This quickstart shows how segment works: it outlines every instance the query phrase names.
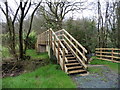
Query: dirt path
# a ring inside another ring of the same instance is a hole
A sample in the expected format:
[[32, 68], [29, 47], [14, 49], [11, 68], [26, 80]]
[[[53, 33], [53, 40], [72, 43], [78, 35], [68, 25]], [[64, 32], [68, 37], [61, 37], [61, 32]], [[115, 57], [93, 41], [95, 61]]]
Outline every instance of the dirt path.
[[[118, 78], [118, 76], [120, 80], [120, 74], [119, 76], [116, 72], [115, 72], [110, 69], [106, 66], [93, 66], [94, 67], [97, 68], [98, 68], [103, 72], [99, 73], [90, 73], [89, 75], [85, 76], [77, 76], [79, 75], [75, 76], [71, 76], [73, 80], [74, 80], [77, 85], [78, 88], [118, 88], [119, 87], [120, 88], [119, 82]], [[91, 68], [92, 66], [90, 66]]]

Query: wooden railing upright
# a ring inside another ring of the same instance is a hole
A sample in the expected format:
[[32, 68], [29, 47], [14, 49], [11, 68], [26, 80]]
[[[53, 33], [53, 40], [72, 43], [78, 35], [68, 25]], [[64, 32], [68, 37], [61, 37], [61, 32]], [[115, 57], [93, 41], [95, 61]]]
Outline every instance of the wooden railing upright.
[[[87, 57], [86, 59], [85, 53], [87, 53], [87, 51], [76, 39], [69, 34], [66, 30], [62, 29], [63, 30], [60, 30], [56, 32], [55, 32], [58, 37], [66, 43], [66, 44], [73, 53], [78, 60], [84, 67], [84, 68], [88, 68], [87, 67], [85, 63], [87, 62]], [[81, 49], [81, 50], [80, 51], [80, 49]], [[81, 53], [81, 51], [82, 51], [82, 52]]]

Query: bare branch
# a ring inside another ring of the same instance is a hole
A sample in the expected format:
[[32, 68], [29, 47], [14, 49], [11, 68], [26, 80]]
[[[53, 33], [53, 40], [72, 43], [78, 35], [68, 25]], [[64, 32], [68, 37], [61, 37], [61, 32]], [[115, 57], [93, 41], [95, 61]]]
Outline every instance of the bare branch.
[[17, 9], [13, 20], [12, 23], [14, 23], [18, 13], [20, 7], [20, 5]]
[[6, 16], [6, 12], [4, 10], [1, 6], [0, 4], [0, 8], [4, 15]]
[[24, 19], [27, 14], [31, 6], [31, 0], [30, 0], [29, 5], [25, 13], [24, 17]]

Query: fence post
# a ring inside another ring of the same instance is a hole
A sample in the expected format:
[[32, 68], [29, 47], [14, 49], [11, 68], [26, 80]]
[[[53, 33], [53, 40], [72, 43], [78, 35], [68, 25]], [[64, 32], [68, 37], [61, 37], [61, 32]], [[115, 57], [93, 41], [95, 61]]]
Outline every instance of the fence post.
[[113, 60], [113, 51], [114, 49], [112, 47], [111, 55], [111, 57], [112, 55], [111, 60]]
[[102, 48], [98, 48], [100, 49], [100, 58], [102, 58]]
[[65, 48], [63, 48], [63, 71], [65, 71]]
[[56, 55], [55, 45], [56, 41], [55, 40], [55, 34], [54, 37], [54, 54]]
[[51, 38], [50, 44], [52, 48], [52, 31], [50, 31], [50, 40]]
[[60, 56], [59, 58], [60, 52], [60, 43], [58, 39], [57, 43], [58, 41], [58, 49], [57, 47], [58, 51], [58, 64], [60, 64]]

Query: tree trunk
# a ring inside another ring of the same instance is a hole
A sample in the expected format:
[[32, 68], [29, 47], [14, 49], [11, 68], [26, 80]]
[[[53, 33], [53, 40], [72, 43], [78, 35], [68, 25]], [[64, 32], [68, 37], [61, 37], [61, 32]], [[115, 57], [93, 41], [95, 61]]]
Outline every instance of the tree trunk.
[[117, 43], [118, 43], [117, 47], [120, 48], [120, 0], [117, 4], [117, 35], [118, 33], [117, 37], [118, 35]]
[[19, 33], [19, 52], [20, 56], [19, 54], [19, 59], [23, 60], [23, 53], [24, 55], [23, 50], [23, 29], [22, 31], [23, 27], [24, 14], [24, 8], [22, 8], [22, 2], [20, 2], [21, 12], [20, 24]]

